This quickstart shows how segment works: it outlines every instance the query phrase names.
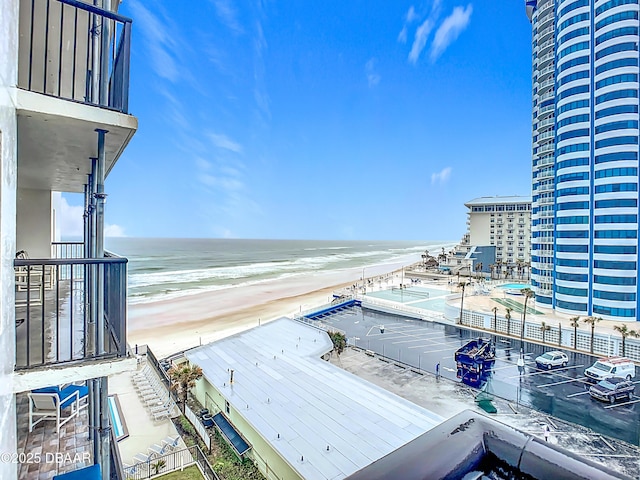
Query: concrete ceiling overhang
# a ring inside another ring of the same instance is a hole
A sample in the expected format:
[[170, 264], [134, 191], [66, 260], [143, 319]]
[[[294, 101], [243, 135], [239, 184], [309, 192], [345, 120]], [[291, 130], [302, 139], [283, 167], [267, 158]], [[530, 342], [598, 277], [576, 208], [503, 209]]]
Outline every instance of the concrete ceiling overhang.
[[103, 129], [109, 132], [105, 136], [106, 163], [104, 172], [108, 175], [137, 129], [137, 119], [133, 116], [94, 106], [28, 91], [17, 88], [16, 94], [18, 137], [18, 186], [22, 188], [41, 189], [55, 191], [81, 193], [87, 181], [87, 176], [91, 171], [91, 157], [97, 157], [98, 134], [95, 129]]

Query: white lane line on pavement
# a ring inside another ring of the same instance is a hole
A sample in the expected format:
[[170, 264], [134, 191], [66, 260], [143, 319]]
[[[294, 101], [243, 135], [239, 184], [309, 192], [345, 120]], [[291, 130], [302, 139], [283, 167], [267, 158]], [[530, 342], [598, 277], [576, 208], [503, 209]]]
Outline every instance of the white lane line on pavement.
[[634, 404], [640, 402], [640, 398], [636, 399], [638, 400], [629, 401], [621, 403], [609, 405], [604, 407], [606, 409], [610, 409], [623, 406]]
[[569, 379], [567, 380], [550, 383], [539, 385], [536, 386], [539, 388], [548, 387], [557, 385], [570, 383], [575, 382], [582, 383], [586, 383], [585, 378], [586, 377], [582, 377], [582, 378]]
[[[546, 370], [539, 370], [539, 371], [525, 374], [522, 376], [531, 376], [545, 374], [558, 374], [558, 372], [563, 372], [574, 369], [584, 367], [584, 365], [576, 365], [574, 366], [564, 367], [556, 369]], [[518, 375], [508, 378], [516, 378], [520, 376]], [[548, 385], [553, 385], [551, 384], [545, 384]], [[563, 383], [565, 382], [560, 382]]]

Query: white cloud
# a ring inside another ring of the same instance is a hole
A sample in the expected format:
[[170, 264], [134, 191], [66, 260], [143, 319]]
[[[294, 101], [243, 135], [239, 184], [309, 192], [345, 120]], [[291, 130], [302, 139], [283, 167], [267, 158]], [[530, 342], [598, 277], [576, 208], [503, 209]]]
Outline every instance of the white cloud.
[[418, 15], [416, 14], [414, 6], [411, 6], [407, 12], [405, 16], [405, 21], [403, 27], [398, 36], [397, 40], [402, 43], [406, 43], [408, 31], [409, 26], [413, 21], [418, 19]]
[[435, 24], [434, 18], [429, 17], [420, 25], [416, 31], [414, 41], [410, 52], [408, 56], [409, 61], [414, 64], [416, 63], [422, 51], [426, 45], [427, 39], [433, 28]]
[[[52, 204], [55, 211], [55, 230], [54, 234], [56, 240], [68, 238], [82, 238], [84, 234], [84, 206], [80, 205], [70, 205], [67, 199], [59, 192], [53, 192], [52, 197]], [[104, 229], [104, 237], [126, 237], [124, 227], [114, 224], [105, 224]]]
[[69, 205], [67, 199], [58, 192], [53, 192], [52, 198], [53, 208], [55, 211], [55, 230], [54, 234], [56, 240], [67, 238], [73, 238], [82, 237], [84, 233], [84, 226], [83, 219], [84, 207], [80, 205]]
[[217, 176], [205, 173], [201, 173], [198, 178], [206, 186], [214, 188], [218, 188], [227, 192], [238, 191], [243, 189], [244, 185], [242, 181], [236, 178], [231, 177], [227, 176]]
[[449, 179], [452, 171], [451, 167], [445, 167], [445, 168], [441, 170], [442, 171], [436, 173], [432, 173], [431, 178], [431, 183], [434, 184], [438, 183], [442, 184], [447, 182]]
[[451, 15], [444, 19], [435, 34], [431, 47], [430, 56], [432, 61], [435, 61], [446, 49], [452, 42], [456, 40], [462, 31], [468, 26], [473, 9], [472, 5], [468, 4], [466, 8], [460, 7], [455, 7]]
[[224, 134], [218, 134], [211, 132], [208, 135], [211, 140], [216, 147], [232, 151], [238, 153], [242, 153], [243, 149], [242, 145], [232, 140]]
[[365, 72], [367, 79], [369, 88], [371, 88], [379, 84], [381, 77], [376, 71], [375, 66], [377, 62], [377, 58], [371, 58], [365, 65]]
[[104, 236], [107, 237], [125, 237], [126, 235], [123, 227], [119, 225], [113, 224], [106, 224], [104, 228]]
[[217, 14], [220, 20], [232, 31], [237, 34], [243, 33], [243, 30], [237, 19], [237, 13], [231, 3], [227, 0], [215, 0], [213, 3]]
[[148, 9], [139, 0], [132, 0], [129, 4], [136, 22], [136, 27], [141, 29], [143, 36], [147, 38], [144, 44], [148, 46], [151, 58], [152, 65], [157, 75], [170, 81], [177, 84], [181, 77], [181, 69], [178, 65], [177, 56], [181, 48], [180, 43], [177, 39], [177, 30]]

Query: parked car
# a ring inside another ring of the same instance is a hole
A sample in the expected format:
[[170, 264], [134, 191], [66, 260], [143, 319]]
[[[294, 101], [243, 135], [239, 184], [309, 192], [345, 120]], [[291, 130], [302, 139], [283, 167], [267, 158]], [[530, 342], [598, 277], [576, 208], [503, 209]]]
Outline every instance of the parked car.
[[539, 368], [543, 368], [550, 369], [554, 367], [566, 367], [569, 361], [568, 357], [564, 352], [558, 351], [551, 351], [543, 354], [535, 359], [536, 364]]
[[620, 377], [613, 377], [600, 381], [596, 385], [592, 385], [589, 390], [591, 397], [603, 401], [614, 403], [616, 400], [623, 399], [631, 400], [633, 396], [635, 388], [635, 385], [630, 381]]
[[624, 357], [610, 357], [606, 358], [602, 358], [597, 361], [583, 372], [589, 381], [596, 382], [613, 377], [620, 377], [629, 380], [635, 377], [635, 365], [632, 360]]

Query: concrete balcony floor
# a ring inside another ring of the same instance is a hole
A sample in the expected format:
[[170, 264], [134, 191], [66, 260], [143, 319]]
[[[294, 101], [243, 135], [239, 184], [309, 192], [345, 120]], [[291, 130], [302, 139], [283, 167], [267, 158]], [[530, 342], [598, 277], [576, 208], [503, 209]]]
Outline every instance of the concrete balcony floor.
[[25, 463], [18, 463], [18, 479], [40, 480], [51, 479], [56, 475], [69, 472], [93, 464], [92, 446], [88, 438], [89, 426], [88, 413], [86, 408], [81, 410], [78, 416], [61, 427], [59, 433], [55, 432], [55, 421], [44, 421], [35, 426], [29, 433], [29, 401], [27, 393], [16, 395], [17, 425], [17, 450], [20, 460], [24, 456]]

